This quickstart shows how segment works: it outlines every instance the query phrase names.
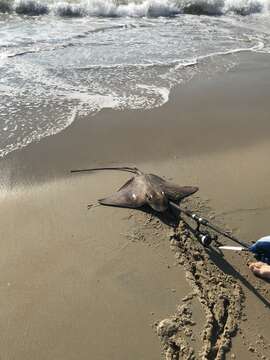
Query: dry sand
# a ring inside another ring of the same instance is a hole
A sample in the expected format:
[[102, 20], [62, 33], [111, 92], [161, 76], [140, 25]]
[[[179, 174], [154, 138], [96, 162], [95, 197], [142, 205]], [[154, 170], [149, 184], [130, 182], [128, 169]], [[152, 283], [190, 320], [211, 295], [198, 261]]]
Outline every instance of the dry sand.
[[1, 160], [1, 202], [0, 283], [1, 287], [0, 358], [4, 360], [73, 360], [94, 359], [140, 360], [173, 359], [270, 359], [270, 284], [252, 275], [247, 268], [248, 255], [227, 253], [223, 257], [214, 250], [206, 251], [180, 227], [176, 240], [171, 238], [172, 229], [151, 215], [139, 211], [105, 207], [93, 207], [88, 211], [87, 205], [117, 189], [130, 176], [122, 173], [101, 173], [92, 175], [72, 176], [67, 171], [71, 168], [117, 164], [135, 164], [143, 170], [165, 176], [180, 184], [198, 185], [200, 189], [199, 197], [195, 196], [186, 204], [225, 226], [248, 242], [270, 233], [270, 192], [269, 181], [270, 125], [269, 118], [270, 62], [267, 56], [242, 54], [242, 66], [231, 69], [228, 73], [198, 78], [174, 91], [169, 102], [163, 107], [149, 111], [121, 111], [105, 110], [93, 117], [78, 120], [61, 133], [13, 153]]

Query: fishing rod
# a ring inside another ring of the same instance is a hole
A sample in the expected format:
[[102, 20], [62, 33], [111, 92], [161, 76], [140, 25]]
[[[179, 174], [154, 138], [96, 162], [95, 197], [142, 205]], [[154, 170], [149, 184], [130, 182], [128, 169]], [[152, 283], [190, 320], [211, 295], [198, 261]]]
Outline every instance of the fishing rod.
[[[200, 226], [204, 226], [211, 229], [217, 233], [233, 241], [239, 245], [240, 245], [245, 249], [249, 249], [250, 245], [243, 241], [232, 235], [226, 231], [213, 224], [208, 220], [193, 212], [189, 210], [185, 210], [181, 208], [180, 207], [180, 206], [170, 201], [170, 205], [179, 212], [184, 214], [195, 221], [196, 223], [196, 228], [192, 231], [195, 236], [198, 237], [199, 240], [202, 244], [203, 245], [207, 247], [211, 244], [212, 241], [217, 241], [217, 235], [213, 235], [209, 233], [211, 232], [205, 230], [201, 230]], [[190, 229], [190, 224], [189, 227]]]
[[[180, 217], [185, 223], [188, 227], [189, 231], [197, 238], [204, 247], [209, 247], [212, 241], [217, 242], [218, 238], [218, 234], [223, 236], [231, 240], [241, 246], [217, 246], [221, 250], [226, 250], [239, 251], [252, 252], [256, 259], [265, 263], [270, 264], [270, 236], [265, 236], [259, 239], [253, 244], [249, 244], [239, 239], [228, 232], [213, 224], [210, 221], [191, 211], [180, 208], [180, 206], [170, 201], [169, 204], [180, 213]], [[182, 213], [196, 222], [196, 226], [195, 229], [181, 216], [181, 212]], [[212, 234], [207, 230], [201, 229], [201, 225], [214, 231], [217, 234]]]

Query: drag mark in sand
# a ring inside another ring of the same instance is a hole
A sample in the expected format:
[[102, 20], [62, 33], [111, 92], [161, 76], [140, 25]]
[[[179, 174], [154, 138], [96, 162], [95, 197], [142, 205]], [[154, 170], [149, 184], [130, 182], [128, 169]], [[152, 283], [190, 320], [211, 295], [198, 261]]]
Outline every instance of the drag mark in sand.
[[[175, 265], [180, 265], [185, 270], [187, 279], [191, 287], [191, 293], [184, 297], [181, 304], [177, 306], [175, 313], [162, 320], [155, 323], [157, 333], [161, 342], [165, 360], [224, 360], [231, 347], [231, 339], [237, 334], [244, 304], [244, 295], [241, 287], [233, 277], [226, 274], [222, 269], [222, 264], [215, 265], [211, 258], [216, 255], [215, 249], [205, 248], [192, 236], [184, 223], [180, 222], [178, 229], [174, 230], [151, 213], [135, 212], [129, 216], [131, 232], [124, 235], [133, 242], [142, 242], [155, 249], [170, 236], [170, 245], [176, 259]], [[193, 208], [200, 213], [208, 213], [208, 216], [215, 216], [207, 201], [194, 196], [183, 202], [188, 208]]]
[[192, 327], [194, 324], [192, 318], [192, 308], [191, 301], [193, 297], [197, 297], [202, 307], [205, 317], [205, 324], [202, 333], [202, 347], [198, 356], [200, 359], [209, 360], [221, 360], [225, 358], [225, 354], [230, 350], [231, 343], [231, 339], [237, 332], [242, 310], [243, 295], [241, 287], [232, 277], [227, 275], [223, 272], [211, 261], [208, 253], [195, 241], [191, 237], [188, 231], [182, 223], [177, 232], [171, 241], [171, 245], [179, 264], [185, 268], [186, 273], [186, 277], [193, 290], [192, 294], [185, 299], [184, 305], [178, 307], [177, 311], [172, 317], [162, 320], [157, 326], [157, 332], [161, 340], [166, 360], [176, 360], [181, 359], [188, 360], [197, 359], [195, 352], [188, 340], [192, 334]]

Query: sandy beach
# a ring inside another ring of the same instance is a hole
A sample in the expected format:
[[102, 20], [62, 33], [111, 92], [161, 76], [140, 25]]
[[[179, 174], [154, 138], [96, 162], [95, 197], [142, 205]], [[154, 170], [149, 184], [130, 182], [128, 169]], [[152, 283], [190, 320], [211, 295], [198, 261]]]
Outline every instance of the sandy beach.
[[[252, 275], [247, 266], [253, 256], [229, 252], [220, 255], [214, 250], [204, 248], [179, 230], [180, 241], [171, 240], [172, 229], [153, 215], [141, 211], [99, 206], [88, 209], [87, 205], [115, 191], [129, 178], [129, 174], [114, 172], [77, 175], [70, 175], [70, 169], [98, 166], [135, 165], [144, 171], [160, 175], [181, 185], [197, 185], [201, 190], [185, 204], [228, 229], [245, 241], [250, 242], [270, 233], [270, 193], [269, 180], [270, 126], [269, 117], [270, 63], [267, 55], [241, 53], [241, 64], [225, 72], [198, 76], [190, 82], [174, 89], [168, 102], [164, 106], [146, 111], [120, 111], [105, 109], [91, 117], [79, 118], [62, 132], [9, 154], [1, 160], [1, 202], [0, 281], [1, 287], [0, 358], [4, 360], [104, 360], [211, 359], [270, 359], [270, 284]], [[231, 242], [220, 238], [225, 245]]]

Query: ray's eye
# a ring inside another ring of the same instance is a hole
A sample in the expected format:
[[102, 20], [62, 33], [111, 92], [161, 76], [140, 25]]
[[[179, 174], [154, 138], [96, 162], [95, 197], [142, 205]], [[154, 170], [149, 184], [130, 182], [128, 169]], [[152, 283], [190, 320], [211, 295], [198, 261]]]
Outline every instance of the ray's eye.
[[165, 194], [164, 191], [161, 191], [161, 193], [164, 197]]
[[154, 197], [150, 194], [147, 194], [147, 198], [150, 200]]

